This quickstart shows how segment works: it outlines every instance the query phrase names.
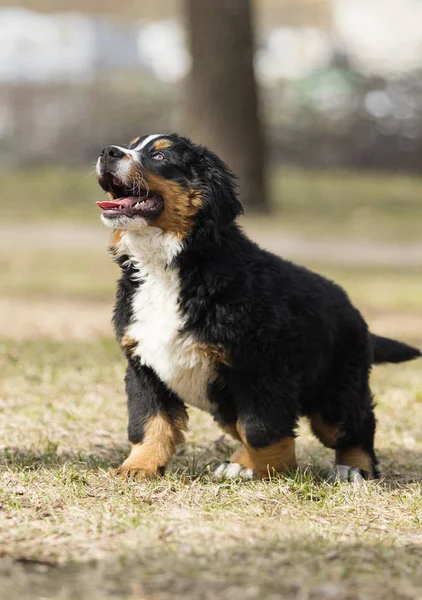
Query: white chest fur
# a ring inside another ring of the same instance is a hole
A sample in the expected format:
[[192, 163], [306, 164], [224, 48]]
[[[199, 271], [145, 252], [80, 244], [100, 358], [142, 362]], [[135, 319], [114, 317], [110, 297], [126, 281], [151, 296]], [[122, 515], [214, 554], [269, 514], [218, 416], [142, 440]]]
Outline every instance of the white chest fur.
[[173, 236], [149, 227], [139, 233], [126, 232], [119, 243], [129, 255], [137, 271], [139, 279], [143, 281], [133, 298], [133, 319], [125, 334], [136, 342], [135, 354], [139, 356], [142, 364], [150, 366], [157, 374], [160, 379], [185, 402], [207, 411], [212, 408], [207, 395], [207, 386], [214, 376], [214, 369], [211, 360], [198, 351], [193, 338], [182, 333], [184, 322], [179, 307], [180, 280], [178, 270], [168, 267], [169, 262], [180, 250], [180, 241]]

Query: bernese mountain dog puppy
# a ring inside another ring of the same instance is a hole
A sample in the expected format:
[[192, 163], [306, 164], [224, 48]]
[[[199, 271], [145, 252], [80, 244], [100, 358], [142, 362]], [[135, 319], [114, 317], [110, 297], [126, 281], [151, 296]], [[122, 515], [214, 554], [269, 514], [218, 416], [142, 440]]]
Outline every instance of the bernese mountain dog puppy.
[[98, 182], [110, 199], [97, 203], [102, 210], [102, 222], [113, 230], [111, 251], [121, 268], [113, 320], [117, 337], [127, 359], [126, 389], [128, 398], [130, 455], [116, 472], [122, 476], [151, 478], [162, 475], [177, 445], [183, 442], [188, 420], [186, 404], [209, 412], [222, 428], [242, 444], [229, 461], [218, 466], [217, 478], [262, 478], [296, 468], [295, 434], [299, 416], [306, 416], [316, 437], [326, 446], [335, 450], [335, 466], [330, 477], [356, 481], [379, 476], [374, 441], [376, 422], [368, 377], [373, 363], [406, 361], [421, 355], [419, 349], [369, 333], [366, 323], [341, 287], [323, 277], [260, 248], [242, 232], [235, 220], [244, 211], [236, 193], [233, 175], [221, 159], [210, 150], [176, 134], [168, 135], [156, 134], [135, 138], [128, 147], [113, 145], [104, 148], [97, 164]]

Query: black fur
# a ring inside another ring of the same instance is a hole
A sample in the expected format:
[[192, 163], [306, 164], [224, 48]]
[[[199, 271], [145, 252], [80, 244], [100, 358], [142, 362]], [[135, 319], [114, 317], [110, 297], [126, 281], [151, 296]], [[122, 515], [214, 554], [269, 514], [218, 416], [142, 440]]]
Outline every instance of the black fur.
[[[168, 155], [168, 164], [150, 167], [160, 170], [161, 175], [201, 191], [202, 204], [181, 252], [168, 268], [179, 269], [181, 283], [180, 310], [185, 317], [185, 331], [201, 343], [221, 346], [229, 358], [230, 366], [220, 364], [218, 380], [209, 385], [209, 396], [217, 405], [215, 417], [222, 425], [242, 421], [248, 442], [252, 447], [261, 448], [295, 434], [298, 416], [319, 413], [328, 424], [341, 424], [343, 435], [334, 446], [338, 448], [358, 447], [367, 451], [372, 458], [374, 475], [377, 473], [374, 449], [375, 420], [369, 378], [372, 362], [400, 362], [420, 355], [419, 351], [404, 344], [370, 334], [362, 316], [339, 286], [325, 278], [262, 249], [246, 237], [234, 220], [242, 211], [231, 172], [214, 153], [183, 138], [169, 136], [175, 143]], [[163, 407], [170, 415], [182, 402], [160, 382], [152, 370], [130, 360], [126, 382], [129, 399], [129, 438], [135, 442], [141, 440], [144, 423], [149, 415]], [[133, 280], [130, 267], [125, 267], [119, 284], [114, 320], [117, 336], [121, 338], [131, 318], [131, 299], [138, 282]]]
[[174, 422], [180, 414], [184, 412], [184, 406], [180, 399], [167, 388], [159, 379], [152, 369], [148, 367], [139, 365], [138, 361], [129, 360], [125, 380], [129, 414], [128, 438], [131, 443], [136, 444], [141, 442], [143, 438], [145, 426], [149, 419], [159, 413], [166, 415], [170, 422]]
[[399, 363], [414, 359], [421, 356], [420, 350], [398, 341], [372, 334], [373, 356], [373, 360], [374, 364], [393, 363]]

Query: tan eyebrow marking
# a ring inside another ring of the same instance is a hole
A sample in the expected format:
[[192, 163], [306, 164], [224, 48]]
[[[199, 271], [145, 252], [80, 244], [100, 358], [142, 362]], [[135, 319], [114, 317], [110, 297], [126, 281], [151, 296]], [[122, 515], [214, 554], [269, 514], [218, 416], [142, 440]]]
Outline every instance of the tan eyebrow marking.
[[153, 145], [154, 149], [157, 150], [163, 150], [170, 147], [172, 144], [170, 140], [164, 138], [157, 140]]
[[140, 139], [140, 136], [138, 136], [134, 138], [130, 141], [129, 146], [136, 144]]

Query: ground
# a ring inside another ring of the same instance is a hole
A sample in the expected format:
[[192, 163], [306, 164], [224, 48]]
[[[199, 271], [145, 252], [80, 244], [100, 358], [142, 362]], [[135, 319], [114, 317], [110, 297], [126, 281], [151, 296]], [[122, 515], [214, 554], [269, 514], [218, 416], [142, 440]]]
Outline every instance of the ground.
[[[378, 432], [376, 442], [384, 478], [358, 487], [327, 484], [324, 480], [333, 456], [312, 437], [306, 423], [301, 423], [298, 444], [299, 471], [267, 482], [215, 483], [208, 471], [229, 454], [235, 443], [224, 437], [208, 416], [192, 409], [187, 444], [180, 448], [165, 478], [155, 482], [122, 482], [109, 475], [109, 467], [118, 465], [128, 451], [123, 383], [124, 362], [111, 334], [110, 315], [116, 270], [105, 251], [107, 235], [100, 227], [93, 203], [99, 196], [93, 181], [75, 172], [49, 172], [6, 175], [0, 183], [13, 200], [4, 209], [0, 231], [0, 409], [0, 599], [102, 599], [281, 599], [416, 600], [422, 597], [422, 440], [420, 428], [422, 413], [422, 362], [374, 368], [372, 381], [377, 403]], [[287, 171], [272, 179], [282, 201], [271, 221], [250, 217], [243, 225], [262, 244], [330, 276], [344, 286], [365, 315], [373, 331], [422, 345], [421, 218], [421, 179]], [[24, 202], [43, 189], [41, 201]], [[20, 176], [19, 193], [13, 187], [13, 179]]]

